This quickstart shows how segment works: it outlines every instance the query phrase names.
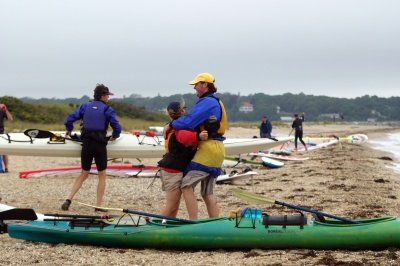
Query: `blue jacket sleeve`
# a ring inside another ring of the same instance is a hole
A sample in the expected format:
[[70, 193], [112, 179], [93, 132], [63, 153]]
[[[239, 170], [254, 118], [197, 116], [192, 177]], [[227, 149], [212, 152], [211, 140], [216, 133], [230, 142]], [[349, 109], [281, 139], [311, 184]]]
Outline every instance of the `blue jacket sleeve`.
[[122, 130], [121, 126], [118, 120], [117, 121], [115, 110], [111, 107], [109, 107], [106, 112], [105, 115], [106, 115], [106, 119], [110, 122], [110, 125], [113, 130], [112, 135], [112, 137], [117, 138], [119, 137]]
[[271, 122], [268, 121], [267, 126], [267, 130], [270, 135], [272, 131], [272, 126]]
[[205, 98], [200, 98], [196, 104], [191, 110], [189, 114], [180, 117], [171, 122], [171, 126], [176, 129], [194, 129], [201, 124], [207, 119], [214, 114], [219, 120], [221, 117], [221, 111], [220, 106], [217, 100], [211, 97], [203, 97]]
[[79, 107], [73, 112], [68, 115], [64, 121], [64, 125], [65, 125], [67, 131], [72, 131], [73, 129], [73, 123], [78, 120], [82, 119], [86, 108], [86, 104], [83, 104]]

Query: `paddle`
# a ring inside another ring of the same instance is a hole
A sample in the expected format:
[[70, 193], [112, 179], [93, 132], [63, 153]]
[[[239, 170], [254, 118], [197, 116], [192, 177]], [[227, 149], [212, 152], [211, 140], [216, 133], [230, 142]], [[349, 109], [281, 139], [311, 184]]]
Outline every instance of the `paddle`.
[[62, 137], [61, 135], [53, 133], [53, 132], [37, 129], [28, 129], [24, 131], [24, 134], [29, 137], [34, 138], [42, 139], [45, 138], [53, 138], [57, 140], [63, 141], [64, 140], [69, 140], [78, 142], [82, 142], [83, 141], [78, 138], [74, 138]]
[[35, 220], [38, 218], [34, 210], [32, 209], [18, 208], [15, 208], [1, 212], [0, 213], [0, 220]]
[[266, 198], [256, 194], [249, 192], [243, 190], [238, 188], [233, 188], [232, 191], [234, 195], [241, 199], [258, 203], [271, 203], [276, 204], [290, 208], [299, 210], [315, 214], [321, 216], [323, 216], [331, 218], [342, 221], [348, 223], [356, 224], [359, 223], [359, 222], [345, 218], [340, 217], [325, 213], [311, 209], [300, 206], [287, 203], [280, 201], [275, 200]]
[[126, 213], [135, 214], [143, 216], [151, 217], [156, 218], [169, 220], [174, 221], [191, 224], [197, 224], [198, 222], [196, 221], [184, 219], [173, 217], [156, 214], [139, 211], [128, 209], [117, 208], [103, 207], [92, 205], [80, 202], [76, 202], [79, 204], [90, 207], [102, 210], [118, 211]]

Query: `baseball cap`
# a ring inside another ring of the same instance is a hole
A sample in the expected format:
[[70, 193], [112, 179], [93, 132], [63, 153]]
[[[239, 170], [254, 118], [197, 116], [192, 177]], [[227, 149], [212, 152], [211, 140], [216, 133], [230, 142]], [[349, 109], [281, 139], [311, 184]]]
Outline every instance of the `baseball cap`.
[[194, 85], [200, 82], [214, 83], [215, 82], [215, 78], [209, 73], [199, 73], [195, 78], [195, 79], [189, 82], [190, 85]]
[[115, 95], [109, 91], [108, 87], [104, 86], [106, 85], [101, 84], [97, 84], [96, 89], [95, 87], [94, 94], [97, 95]]

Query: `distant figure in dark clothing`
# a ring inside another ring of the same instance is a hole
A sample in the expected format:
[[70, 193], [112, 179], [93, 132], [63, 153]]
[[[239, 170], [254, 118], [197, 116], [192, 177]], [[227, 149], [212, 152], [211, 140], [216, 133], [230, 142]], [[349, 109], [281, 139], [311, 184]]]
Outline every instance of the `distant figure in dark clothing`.
[[299, 118], [298, 114], [295, 114], [294, 116], [294, 120], [292, 124], [292, 129], [296, 130], [295, 131], [295, 149], [297, 152], [297, 140], [299, 139], [302, 144], [303, 144], [306, 151], [307, 151], [307, 147], [305, 143], [302, 138], [303, 136], [303, 119]]
[[[4, 120], [13, 121], [13, 117], [12, 115], [9, 111], [7, 107], [4, 103], [0, 103], [0, 134], [4, 134], [5, 133]], [[2, 164], [0, 168], [1, 169], [1, 172], [8, 173], [8, 155], [3, 155], [2, 159], [0, 154], [0, 164], [1, 164], [3, 160], [4, 164], [4, 169], [2, 169]]]
[[305, 113], [303, 112], [300, 117], [300, 118], [304, 123], [305, 119]]
[[271, 138], [272, 129], [272, 125], [271, 123], [266, 116], [264, 116], [260, 125], [260, 138]]

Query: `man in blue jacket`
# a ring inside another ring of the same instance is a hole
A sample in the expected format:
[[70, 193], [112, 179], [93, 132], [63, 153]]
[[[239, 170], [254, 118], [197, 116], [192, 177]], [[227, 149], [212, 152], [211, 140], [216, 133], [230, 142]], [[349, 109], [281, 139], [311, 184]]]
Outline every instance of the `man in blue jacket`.
[[75, 181], [68, 197], [61, 207], [62, 210], [68, 210], [73, 198], [89, 175], [93, 159], [94, 159], [97, 168], [99, 180], [97, 190], [97, 206], [101, 206], [102, 201], [104, 194], [106, 183], [107, 153], [107, 139], [106, 135], [109, 124], [113, 130], [112, 135], [109, 140], [113, 141], [119, 137], [121, 132], [121, 126], [116, 118], [116, 114], [113, 108], [107, 105], [110, 95], [113, 95], [105, 85], [101, 84], [97, 84], [94, 93], [94, 100], [86, 103], [82, 105], [73, 112], [68, 115], [64, 122], [66, 129], [66, 135], [70, 136], [73, 129], [73, 123], [78, 120], [83, 120], [83, 125], [81, 137], [82, 141], [81, 162], [82, 172]]
[[225, 154], [224, 144], [223, 143], [225, 130], [227, 125], [227, 119], [225, 109], [223, 104], [215, 95], [217, 89], [214, 84], [215, 80], [213, 76], [209, 73], [201, 73], [196, 76], [194, 80], [190, 81], [189, 84], [194, 86], [196, 94], [199, 98], [195, 105], [188, 114], [182, 116], [174, 120], [164, 128], [164, 135], [168, 132], [171, 127], [174, 129], [191, 129], [198, 132], [207, 131], [208, 135], [208, 139], [199, 141], [198, 147], [193, 159], [189, 164], [185, 171], [186, 175], [183, 178], [181, 188], [188, 212], [189, 218], [194, 220], [198, 218], [198, 208], [197, 199], [194, 193], [194, 189], [198, 183], [201, 183], [201, 195], [206, 205], [209, 217], [219, 217], [219, 210], [214, 192], [214, 188], [217, 176], [221, 175], [221, 167]]
[[264, 116], [260, 125], [260, 138], [271, 138], [272, 129], [272, 125], [271, 123], [266, 116]]

